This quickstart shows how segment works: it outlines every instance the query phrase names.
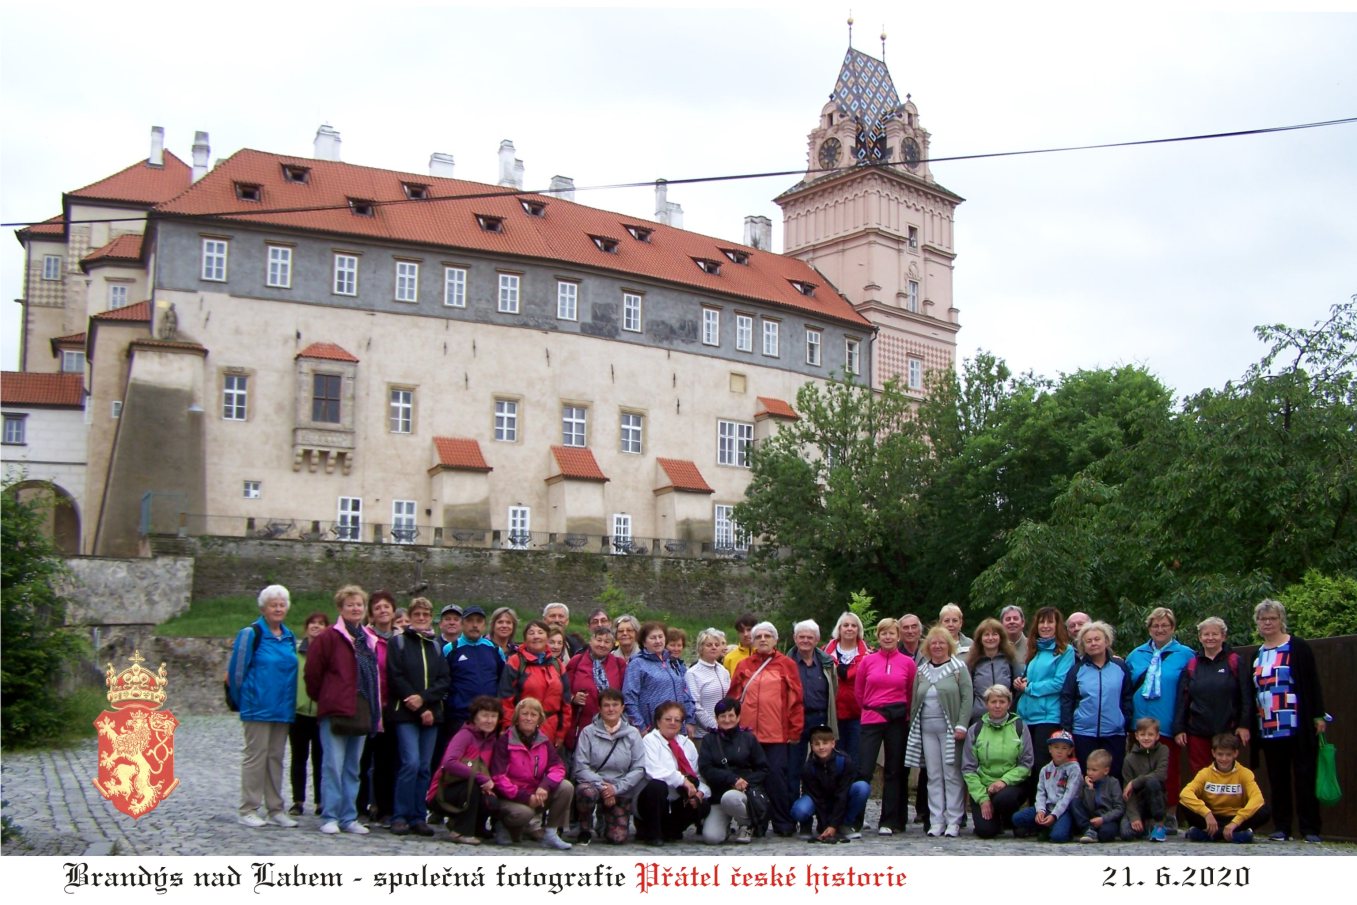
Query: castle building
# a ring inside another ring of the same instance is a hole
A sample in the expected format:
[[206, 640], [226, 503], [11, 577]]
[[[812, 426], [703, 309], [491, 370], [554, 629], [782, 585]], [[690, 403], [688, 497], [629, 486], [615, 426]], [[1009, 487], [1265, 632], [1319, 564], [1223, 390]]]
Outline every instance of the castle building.
[[[960, 199], [933, 183], [917, 111], [885, 90], [866, 115], [857, 111], [866, 73], [887, 74], [884, 65], [850, 49], [836, 92], [813, 133], [807, 178], [778, 198], [786, 214], [787, 255], [772, 252], [769, 220], [747, 217], [743, 242], [683, 231], [680, 211], [658, 184], [655, 219], [643, 219], [576, 204], [570, 180], [556, 176], [548, 193], [523, 192], [523, 167], [508, 141], [501, 146], [498, 187], [453, 179], [451, 157], [435, 153], [427, 175], [375, 169], [341, 161], [339, 132], [322, 126], [312, 159], [243, 149], [209, 167], [208, 137], [197, 133], [191, 167], [169, 153], [156, 129], [148, 159], [64, 197], [62, 215], [18, 232], [27, 254], [22, 361], [23, 372], [80, 375], [84, 392], [85, 472], [72, 498], [82, 553], [134, 555], [147, 534], [168, 532], [663, 555], [728, 555], [746, 544], [730, 514], [749, 482], [750, 446], [797, 416], [791, 403], [804, 382], [845, 376], [877, 384], [899, 373], [919, 392], [912, 368], [951, 367], [957, 323], [951, 300], [951, 214]], [[11, 406], [6, 374], [5, 424], [27, 413]]]

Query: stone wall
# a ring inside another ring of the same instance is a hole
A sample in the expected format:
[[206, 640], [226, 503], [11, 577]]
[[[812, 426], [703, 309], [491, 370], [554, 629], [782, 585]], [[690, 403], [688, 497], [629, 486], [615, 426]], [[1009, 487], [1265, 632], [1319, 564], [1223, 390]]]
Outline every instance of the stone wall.
[[169, 679], [167, 700], [163, 707], [179, 715], [227, 713], [222, 687], [232, 638], [180, 638], [155, 636], [151, 625], [139, 626], [121, 626], [100, 632], [96, 667], [87, 678], [90, 684], [103, 685], [103, 671], [110, 662], [118, 673], [130, 667], [129, 657], [137, 650], [144, 659], [143, 666], [154, 671], [165, 662]]
[[80, 557], [65, 560], [71, 575], [58, 585], [58, 591], [69, 600], [67, 623], [73, 625], [103, 625], [158, 624], [188, 610], [194, 581], [194, 560], [188, 557], [167, 556], [152, 559], [136, 558]]

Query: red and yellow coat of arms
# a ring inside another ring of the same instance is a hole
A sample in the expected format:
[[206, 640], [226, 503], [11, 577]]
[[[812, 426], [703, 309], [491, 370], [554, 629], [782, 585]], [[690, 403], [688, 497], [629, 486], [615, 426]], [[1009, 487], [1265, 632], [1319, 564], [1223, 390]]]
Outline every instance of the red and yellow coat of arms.
[[100, 794], [122, 812], [136, 819], [147, 814], [174, 791], [179, 781], [173, 777], [174, 732], [178, 724], [172, 712], [159, 709], [166, 699], [168, 679], [165, 663], [160, 664], [158, 673], [153, 673], [140, 666], [144, 659], [137, 650], [129, 659], [133, 666], [118, 674], [110, 662], [106, 671], [107, 698], [113, 710], [103, 712], [94, 725], [98, 732], [99, 754], [99, 771], [94, 783]]

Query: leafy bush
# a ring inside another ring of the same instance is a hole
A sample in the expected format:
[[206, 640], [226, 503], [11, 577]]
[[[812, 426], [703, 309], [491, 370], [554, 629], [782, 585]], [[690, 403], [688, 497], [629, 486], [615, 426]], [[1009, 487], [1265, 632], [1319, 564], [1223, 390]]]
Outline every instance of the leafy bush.
[[1305, 573], [1301, 581], [1286, 588], [1279, 598], [1287, 608], [1289, 629], [1304, 638], [1315, 638], [1357, 634], [1357, 577], [1350, 575], [1326, 575], [1312, 569]]

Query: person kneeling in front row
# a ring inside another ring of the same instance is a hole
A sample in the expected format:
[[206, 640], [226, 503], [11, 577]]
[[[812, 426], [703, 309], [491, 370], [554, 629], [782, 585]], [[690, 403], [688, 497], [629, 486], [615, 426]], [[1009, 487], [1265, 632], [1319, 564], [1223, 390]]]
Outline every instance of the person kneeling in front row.
[[1213, 763], [1199, 771], [1192, 781], [1181, 791], [1179, 802], [1187, 811], [1186, 819], [1190, 826], [1186, 837], [1191, 841], [1201, 842], [1222, 840], [1246, 844], [1252, 842], [1254, 828], [1268, 821], [1271, 815], [1251, 770], [1236, 763], [1242, 743], [1234, 733], [1221, 733], [1213, 738], [1211, 751]]
[[860, 830], [867, 801], [870, 795], [870, 785], [865, 781], [856, 779], [857, 770], [851, 758], [844, 752], [836, 749], [836, 738], [832, 729], [822, 725], [813, 729], [809, 736], [810, 752], [801, 771], [801, 781], [805, 794], [793, 803], [792, 816], [800, 824], [808, 824], [813, 816], [816, 820], [818, 834], [810, 840], [826, 843], [843, 842], [861, 838]]

